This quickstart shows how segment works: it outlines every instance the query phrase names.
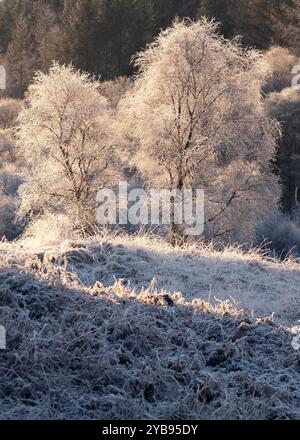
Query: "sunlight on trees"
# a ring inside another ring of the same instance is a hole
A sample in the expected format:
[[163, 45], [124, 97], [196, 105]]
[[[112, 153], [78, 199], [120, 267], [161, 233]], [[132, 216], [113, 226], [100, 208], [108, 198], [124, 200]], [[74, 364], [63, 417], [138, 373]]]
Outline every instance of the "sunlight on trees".
[[17, 130], [18, 144], [22, 150], [29, 170], [26, 178], [26, 182], [21, 188], [21, 213], [26, 214], [30, 212], [66, 212], [76, 221], [89, 222], [93, 221], [94, 211], [96, 200], [96, 192], [104, 186], [111, 185], [118, 176], [115, 158], [112, 124], [106, 98], [99, 93], [99, 83], [86, 74], [75, 70], [72, 66], [61, 66], [55, 63], [51, 68], [49, 74], [37, 73], [28, 93], [26, 104], [19, 117], [19, 126]]
[[149, 183], [172, 189], [193, 188], [204, 188], [206, 193], [206, 219], [207, 229], [212, 236], [231, 235], [238, 229], [241, 237], [251, 236], [257, 218], [263, 215], [278, 197], [277, 179], [272, 175], [269, 164], [275, 153], [275, 146], [279, 131], [279, 125], [265, 114], [262, 103], [261, 88], [268, 73], [268, 67], [258, 52], [241, 48], [238, 40], [226, 41], [217, 33], [218, 24], [204, 19], [197, 22], [177, 22], [170, 28], [160, 34], [153, 44], [134, 58], [139, 72], [135, 84], [135, 88], [122, 102], [120, 111], [127, 120], [129, 129], [128, 135], [134, 145], [132, 162], [147, 179]]

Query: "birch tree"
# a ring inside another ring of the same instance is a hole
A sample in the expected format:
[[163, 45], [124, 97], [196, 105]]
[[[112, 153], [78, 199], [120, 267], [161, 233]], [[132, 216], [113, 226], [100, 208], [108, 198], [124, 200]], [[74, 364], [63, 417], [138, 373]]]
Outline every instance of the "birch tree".
[[275, 152], [276, 141], [279, 131], [278, 124], [265, 114], [260, 90], [269, 71], [258, 51], [241, 49], [239, 39], [226, 40], [218, 34], [218, 25], [214, 22], [203, 19], [196, 22], [176, 21], [173, 26], [160, 34], [153, 44], [135, 57], [135, 64], [138, 71], [134, 88], [121, 103], [120, 110], [123, 119], [127, 118], [128, 136], [132, 150], [133, 163], [148, 180], [149, 184], [170, 189], [203, 188], [206, 193], [206, 230], [209, 235], [217, 236], [232, 235], [238, 231], [244, 237], [251, 237], [256, 219], [267, 212], [268, 206], [277, 200], [278, 186], [269, 166]]
[[[25, 183], [20, 190], [22, 202], [21, 207], [21, 213], [25, 215], [31, 212], [61, 212], [70, 215], [76, 223], [82, 223], [93, 222], [97, 191], [103, 187], [112, 183], [117, 174], [117, 169], [114, 162], [115, 152], [113, 145], [112, 125], [106, 98], [99, 93], [100, 84], [87, 74], [77, 71], [71, 66], [61, 66], [55, 63], [50, 70], [49, 74], [37, 73], [33, 84], [29, 90], [25, 108], [20, 113], [17, 134], [18, 144], [25, 157], [28, 170]], [[113, 167], [115, 172], [110, 172]]]

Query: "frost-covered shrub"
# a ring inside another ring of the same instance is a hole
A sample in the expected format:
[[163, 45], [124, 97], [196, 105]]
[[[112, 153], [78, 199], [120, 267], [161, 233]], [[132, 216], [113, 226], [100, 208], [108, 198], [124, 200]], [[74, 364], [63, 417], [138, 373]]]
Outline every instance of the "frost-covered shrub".
[[293, 75], [292, 71], [294, 66], [298, 65], [300, 61], [298, 57], [289, 52], [288, 48], [283, 48], [278, 46], [274, 46], [265, 53], [264, 58], [270, 66], [272, 71], [271, 75], [267, 79], [263, 88], [264, 92], [268, 94], [272, 92], [279, 92], [285, 88], [290, 87], [292, 83]]
[[6, 130], [0, 129], [0, 169], [7, 163], [16, 161], [16, 154], [17, 154], [16, 150], [15, 141], [12, 135], [11, 130], [7, 129]]
[[5, 129], [9, 128], [14, 125], [22, 105], [20, 100], [12, 99], [1, 99], [0, 102], [0, 128]]
[[289, 87], [279, 92], [275, 92], [270, 94], [266, 100], [266, 104], [268, 111], [281, 120], [285, 121], [287, 117], [295, 116], [299, 111], [300, 94], [299, 91], [291, 87]]
[[27, 242], [40, 246], [54, 245], [73, 238], [75, 233], [73, 227], [71, 219], [65, 215], [54, 214], [48, 213], [41, 217], [36, 219], [30, 223], [27, 227], [24, 232], [23, 237]]
[[277, 256], [284, 258], [290, 254], [300, 256], [300, 230], [299, 226], [281, 213], [277, 211], [273, 211], [265, 221], [258, 225], [257, 230], [257, 244], [259, 245], [263, 244], [268, 249], [276, 253]]
[[119, 77], [114, 80], [106, 81], [101, 84], [101, 91], [106, 98], [107, 98], [110, 103], [112, 108], [115, 109], [118, 105], [121, 99], [128, 90], [133, 86], [133, 80], [127, 77]]
[[22, 182], [22, 178], [20, 174], [17, 170], [15, 166], [11, 164], [4, 164], [4, 165], [0, 170], [0, 186], [2, 187], [6, 194], [14, 196], [18, 195], [17, 194], [18, 189]]

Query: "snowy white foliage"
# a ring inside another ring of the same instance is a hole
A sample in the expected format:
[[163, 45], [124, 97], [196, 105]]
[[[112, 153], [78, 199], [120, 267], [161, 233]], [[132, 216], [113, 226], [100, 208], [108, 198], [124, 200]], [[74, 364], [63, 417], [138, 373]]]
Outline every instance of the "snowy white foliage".
[[207, 233], [216, 236], [230, 231], [233, 237], [238, 228], [240, 239], [251, 239], [257, 219], [265, 214], [278, 195], [277, 183], [269, 168], [269, 162], [273, 158], [279, 130], [277, 123], [266, 115], [262, 104], [261, 89], [269, 69], [259, 52], [242, 49], [238, 40], [226, 41], [217, 33], [218, 25], [204, 19], [196, 22], [175, 22], [172, 27], [162, 32], [152, 45], [136, 56], [135, 61], [138, 72], [134, 90], [130, 91], [120, 107], [120, 112], [127, 119], [129, 127], [128, 136], [132, 143], [133, 162], [151, 183], [168, 188], [198, 187], [206, 190], [206, 209]]
[[33, 84], [29, 90], [25, 107], [20, 114], [17, 132], [18, 143], [24, 154], [28, 169], [26, 180], [20, 191], [22, 200], [21, 213], [25, 214], [31, 211], [40, 212], [46, 211], [68, 213], [75, 221], [88, 222], [94, 220], [93, 216], [96, 200], [96, 194], [103, 186], [110, 185], [118, 176], [118, 172], [115, 162], [115, 151], [112, 135], [112, 124], [106, 98], [99, 93], [100, 84], [87, 74], [77, 71], [71, 66], [61, 66], [55, 63], [50, 70], [49, 74], [37, 73]]

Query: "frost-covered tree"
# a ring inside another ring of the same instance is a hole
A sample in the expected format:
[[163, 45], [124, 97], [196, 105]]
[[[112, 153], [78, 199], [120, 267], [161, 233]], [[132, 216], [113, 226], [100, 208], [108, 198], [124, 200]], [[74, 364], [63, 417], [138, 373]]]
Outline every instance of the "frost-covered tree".
[[153, 185], [171, 189], [204, 188], [206, 193], [206, 217], [207, 233], [216, 236], [231, 234], [238, 230], [241, 239], [250, 238], [257, 218], [264, 214], [277, 196], [277, 184], [268, 164], [274, 155], [277, 135], [279, 130], [278, 124], [266, 115], [262, 104], [261, 87], [268, 70], [259, 52], [241, 49], [239, 40], [227, 41], [217, 33], [217, 23], [203, 19], [197, 22], [178, 21], [165, 31], [144, 51], [138, 54], [134, 60], [139, 71], [134, 88], [123, 101], [120, 110], [129, 121], [132, 148], [133, 162]]
[[29, 170], [25, 183], [21, 188], [21, 213], [27, 214], [31, 211], [36, 212], [60, 212], [68, 214], [78, 223], [92, 222], [94, 218], [94, 212], [97, 191], [110, 183], [117, 175], [116, 166], [113, 175], [110, 170], [114, 163], [114, 153], [112, 133], [112, 125], [109, 119], [110, 115], [106, 98], [99, 93], [100, 84], [87, 74], [77, 71], [71, 66], [62, 66], [55, 63], [51, 68], [49, 74], [37, 73], [33, 84], [29, 90], [25, 107], [20, 113], [17, 133], [18, 145], [23, 153]]

